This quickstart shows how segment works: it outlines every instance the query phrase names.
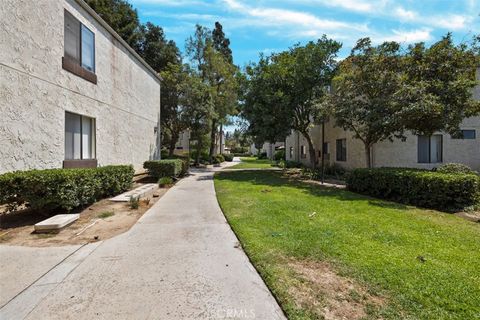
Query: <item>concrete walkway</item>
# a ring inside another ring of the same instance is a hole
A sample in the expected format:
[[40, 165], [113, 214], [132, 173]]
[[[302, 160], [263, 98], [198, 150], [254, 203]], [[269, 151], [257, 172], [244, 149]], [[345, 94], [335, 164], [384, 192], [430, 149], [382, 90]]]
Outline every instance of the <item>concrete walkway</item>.
[[[213, 185], [213, 173], [216, 169], [208, 171], [197, 171], [177, 184], [158, 202], [126, 233], [105, 241], [67, 250], [68, 256], [0, 309], [0, 319], [263, 319], [285, 319], [283, 313], [242, 250], [238, 247], [236, 238], [226, 221], [218, 205]], [[13, 274], [11, 276], [21, 279], [23, 274]]]

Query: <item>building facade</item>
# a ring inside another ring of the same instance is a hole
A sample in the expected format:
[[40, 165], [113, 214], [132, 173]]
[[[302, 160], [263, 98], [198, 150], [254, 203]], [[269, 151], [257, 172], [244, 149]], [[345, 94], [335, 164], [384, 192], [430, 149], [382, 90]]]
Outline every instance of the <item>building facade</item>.
[[[467, 165], [475, 170], [480, 170], [480, 117], [465, 118], [460, 126], [462, 137], [455, 138], [445, 133], [439, 132], [429, 137], [415, 135], [407, 132], [405, 142], [397, 139], [392, 142], [388, 141], [379, 142], [372, 147], [371, 154], [372, 167], [406, 167], [431, 169], [446, 163], [461, 163]], [[353, 137], [353, 133], [334, 126], [334, 119], [325, 123], [325, 143], [322, 148], [322, 129], [320, 125], [313, 127], [310, 132], [315, 150], [316, 162], [320, 163], [323, 150], [327, 164], [337, 164], [348, 169], [366, 167], [366, 158], [364, 145], [360, 140]], [[303, 135], [293, 130], [286, 140], [286, 160], [300, 162], [306, 166], [311, 165], [307, 142]], [[480, 86], [476, 86], [473, 94], [475, 98], [480, 100]]]
[[0, 3], [0, 100], [0, 173], [17, 170], [101, 166], [113, 164], [133, 164], [136, 170], [140, 172], [144, 161], [159, 156], [160, 78], [83, 0], [22, 1], [5, 0]]

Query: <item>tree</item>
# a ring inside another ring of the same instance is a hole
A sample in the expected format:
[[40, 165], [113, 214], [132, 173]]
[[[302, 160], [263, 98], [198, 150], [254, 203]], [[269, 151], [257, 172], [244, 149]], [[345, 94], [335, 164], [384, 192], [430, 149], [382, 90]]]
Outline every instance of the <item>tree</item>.
[[233, 60], [232, 51], [229, 46], [230, 46], [230, 40], [227, 38], [225, 36], [222, 25], [218, 22], [215, 22], [215, 27], [212, 33], [212, 37], [213, 45], [216, 51], [222, 54], [228, 63], [233, 64]]
[[336, 124], [346, 130], [353, 132], [355, 138], [359, 139], [364, 143], [366, 166], [371, 168], [371, 148], [376, 142], [395, 137], [401, 137], [403, 133], [403, 126], [398, 116], [401, 108], [394, 98], [401, 86], [402, 70], [400, 48], [399, 44], [395, 42], [386, 42], [376, 47], [372, 46], [369, 37], [359, 40], [349, 56], [340, 64], [338, 75], [333, 79], [333, 91], [330, 102], [333, 107]]
[[[258, 112], [271, 113], [273, 120], [277, 119], [276, 114], [289, 119], [287, 128], [293, 129], [301, 133], [307, 141], [311, 164], [312, 168], [316, 166], [316, 155], [310, 133], [311, 127], [318, 122], [323, 109], [321, 102], [327, 94], [327, 88], [331, 83], [337, 64], [335, 59], [341, 44], [324, 36], [315, 42], [310, 42], [303, 46], [297, 45], [286, 51], [272, 55], [265, 61], [261, 61], [260, 74], [260, 84], [251, 104], [257, 104], [257, 108], [253, 111], [256, 115], [254, 119], [265, 119], [267, 116], [258, 116]], [[257, 132], [264, 123], [252, 124]], [[283, 121], [276, 124], [272, 122], [271, 126], [285, 126]], [[263, 111], [261, 107], [267, 105], [268, 109]], [[262, 86], [266, 93], [262, 93]]]
[[188, 87], [191, 83], [188, 67], [178, 64], [169, 63], [165, 69], [160, 74], [162, 78], [161, 111], [162, 142], [168, 146], [169, 156], [170, 158], [173, 154], [181, 132], [189, 128], [191, 124], [190, 114], [186, 107], [190, 105], [189, 99], [194, 101], [195, 97], [190, 97], [192, 93]]
[[476, 71], [480, 62], [479, 58], [480, 52], [478, 45], [479, 37], [473, 39], [472, 44], [463, 43], [455, 45], [449, 33], [439, 41], [427, 48], [424, 43], [418, 43], [409, 47], [403, 62], [403, 78], [402, 87], [397, 94], [398, 103], [403, 106], [400, 115], [405, 128], [415, 133], [429, 136], [438, 131], [445, 131], [454, 136], [459, 134], [459, 126], [464, 118], [480, 114], [480, 102], [473, 99], [472, 94], [474, 88], [478, 83], [476, 79]]
[[142, 42], [141, 27], [137, 12], [127, 0], [86, 0], [87, 4], [100, 16], [106, 21], [109, 26], [113, 29], [133, 48], [139, 53]]
[[167, 40], [164, 32], [162, 28], [150, 22], [148, 22], [141, 27], [142, 39], [140, 54], [144, 59], [155, 71], [159, 72], [166, 69], [166, 68], [169, 63], [176, 64], [181, 64], [181, 59], [180, 52], [174, 41], [170, 40]]
[[247, 133], [256, 141], [262, 144], [267, 141], [272, 143], [283, 140], [287, 137], [291, 129], [291, 114], [283, 108], [287, 105], [283, 100], [283, 94], [277, 91], [275, 80], [278, 80], [269, 74], [270, 60], [262, 56], [258, 63], [247, 66], [244, 79], [241, 83], [242, 93], [241, 115], [248, 123]]
[[465, 44], [454, 45], [449, 34], [440, 41], [427, 48], [421, 43], [410, 46], [406, 54], [401, 53], [399, 43], [387, 42], [375, 47], [371, 45], [370, 38], [360, 39], [348, 58], [342, 62], [333, 83], [334, 89], [328, 103], [333, 107], [337, 125], [353, 132], [355, 138], [359, 139], [364, 143], [367, 168], [371, 166], [371, 148], [377, 142], [396, 138], [405, 139], [405, 131], [411, 131], [416, 134], [430, 135], [437, 131], [446, 131], [452, 134], [458, 133], [460, 124], [463, 119], [480, 113], [480, 102], [472, 100], [472, 89], [476, 85], [475, 72], [478, 65], [479, 48], [475, 45], [469, 46]]

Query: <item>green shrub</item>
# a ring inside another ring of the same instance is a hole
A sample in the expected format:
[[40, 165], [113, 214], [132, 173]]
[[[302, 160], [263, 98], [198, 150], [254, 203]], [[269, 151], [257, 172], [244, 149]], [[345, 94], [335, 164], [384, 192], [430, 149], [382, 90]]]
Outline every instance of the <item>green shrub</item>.
[[33, 209], [49, 211], [55, 209], [63, 209], [69, 211], [74, 208], [87, 205], [98, 199], [120, 193], [127, 190], [131, 187], [134, 171], [132, 166], [124, 165], [119, 166], [109, 166], [96, 168], [80, 169], [56, 169], [40, 170], [18, 171], [0, 175], [0, 204], [7, 204], [9, 210], [15, 210], [19, 205], [26, 204]]
[[289, 161], [285, 161], [285, 168], [302, 168], [303, 166], [304, 165], [300, 162], [288, 160]]
[[213, 163], [219, 164], [225, 162], [225, 159], [223, 155], [222, 154], [218, 154], [213, 157]]
[[174, 155], [170, 157], [162, 157], [163, 160], [178, 159], [180, 159], [182, 162], [182, 168], [180, 176], [183, 176], [187, 174], [190, 166], [190, 157], [187, 155]]
[[[344, 178], [346, 173], [347, 173], [346, 169], [344, 168], [340, 165], [336, 163], [334, 163], [330, 165], [325, 165], [324, 170], [324, 176], [327, 177], [338, 179], [342, 179]], [[322, 175], [322, 171], [321, 167], [314, 168], [316, 169], [304, 168], [302, 170], [302, 175], [303, 175], [308, 178], [314, 180], [320, 180]]]
[[232, 162], [234, 157], [234, 155], [232, 154], [224, 154], [223, 156], [225, 161]]
[[236, 152], [232, 154], [236, 157], [249, 157], [252, 155], [248, 152], [242, 153], [236, 153]]
[[173, 179], [170, 177], [161, 177], [158, 181], [158, 183], [159, 187], [163, 187], [172, 185], [173, 183]]
[[158, 160], [146, 161], [143, 166], [147, 171], [149, 175], [157, 179], [163, 177], [177, 177], [181, 175], [184, 170], [184, 166], [185, 166], [184, 162], [180, 159], [167, 159], [165, 160]]
[[436, 171], [438, 172], [450, 174], [470, 174], [475, 173], [471, 168], [463, 164], [457, 163], [447, 163], [437, 168]]
[[348, 189], [356, 192], [369, 195], [375, 197], [388, 199], [407, 204], [417, 205], [417, 206], [445, 211], [461, 210], [467, 207], [477, 204], [480, 198], [480, 177], [473, 174], [446, 174], [424, 170], [400, 168], [375, 168], [371, 169], [353, 169], [347, 176], [346, 180]]
[[265, 159], [267, 159], [267, 153], [265, 152], [263, 152], [259, 154], [257, 158], [260, 160]]
[[138, 209], [139, 207], [140, 200], [139, 197], [137, 197], [131, 196], [129, 200], [129, 205], [130, 209]]
[[275, 152], [274, 156], [274, 160], [276, 161], [285, 160], [285, 150], [279, 150]]

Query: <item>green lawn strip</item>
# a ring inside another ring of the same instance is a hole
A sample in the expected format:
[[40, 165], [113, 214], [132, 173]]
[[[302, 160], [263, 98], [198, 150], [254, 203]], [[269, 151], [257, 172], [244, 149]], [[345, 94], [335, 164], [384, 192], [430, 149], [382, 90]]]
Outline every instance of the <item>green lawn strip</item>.
[[383, 318], [390, 319], [402, 318], [421, 319], [480, 319], [480, 225], [448, 214], [401, 205], [356, 194], [343, 190], [324, 188], [291, 181], [282, 177], [281, 172], [222, 172], [215, 177], [215, 185], [219, 202], [233, 229], [238, 235], [247, 253], [281, 303], [288, 316], [295, 319], [311, 318], [310, 310], [295, 303], [289, 293], [288, 284], [299, 280], [282, 262], [283, 257], [301, 260], [326, 261], [332, 264], [339, 273], [355, 279], [366, 286], [372, 292], [388, 296], [388, 305], [378, 311]]
[[231, 168], [236, 169], [253, 169], [260, 168], [258, 169], [265, 168], [269, 168], [273, 167], [273, 163], [271, 160], [267, 159], [262, 159], [260, 160], [255, 157], [242, 157], [240, 158], [242, 162], [238, 164], [231, 167]]

